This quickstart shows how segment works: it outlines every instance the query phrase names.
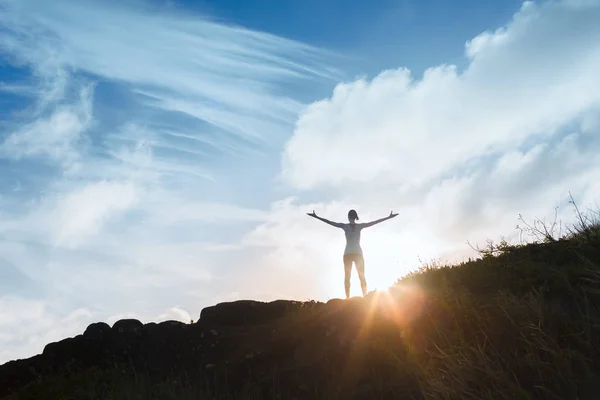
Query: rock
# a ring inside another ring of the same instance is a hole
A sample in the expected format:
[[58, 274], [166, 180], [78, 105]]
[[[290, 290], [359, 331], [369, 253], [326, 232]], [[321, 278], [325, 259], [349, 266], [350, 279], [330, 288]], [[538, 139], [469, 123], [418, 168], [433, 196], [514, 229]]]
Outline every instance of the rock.
[[52, 342], [46, 345], [43, 350], [42, 354], [47, 356], [51, 356], [57, 354], [65, 353], [70, 352], [71, 348], [70, 344], [72, 343], [72, 338], [66, 338], [56, 342]]
[[333, 298], [329, 300], [326, 304], [330, 307], [334, 306], [335, 307], [340, 307], [344, 305], [345, 301], [345, 300], [338, 298]]
[[186, 324], [180, 321], [174, 320], [167, 320], [159, 323], [158, 326], [163, 327], [183, 328], [188, 324]]
[[235, 326], [261, 324], [270, 322], [280, 318], [288, 312], [302, 307], [303, 302], [279, 300], [271, 302], [263, 302], [247, 300], [241, 300], [239, 301], [220, 303], [214, 306], [204, 308], [201, 312], [200, 321], [214, 323], [222, 325]]
[[96, 339], [100, 340], [109, 334], [111, 330], [110, 326], [106, 323], [102, 322], [96, 322], [98, 323], [93, 323], [89, 325], [86, 329], [83, 334], [84, 337], [92, 339]]
[[245, 359], [249, 360], [261, 354], [261, 352], [259, 351], [251, 351], [251, 352], [245, 355]]
[[[285, 371], [283, 377], [301, 368], [303, 372], [295, 384], [306, 384], [310, 389], [313, 385], [312, 377], [314, 369], [327, 362], [328, 351], [337, 351], [337, 336], [348, 330], [346, 319], [350, 316], [356, 318], [356, 306], [348, 307], [349, 303], [340, 300], [341, 307], [314, 314], [315, 318], [304, 334], [295, 337], [297, 332], [289, 332], [290, 328], [263, 325], [304, 307], [304, 302], [282, 301], [273, 302], [241, 301], [220, 304], [202, 310], [201, 319], [193, 326], [177, 321], [144, 324], [136, 319], [124, 319], [116, 321], [112, 326], [102, 322], [90, 324], [83, 334], [55, 343], [48, 344], [39, 358], [0, 367], [0, 398], [41, 377], [60, 376], [89, 368], [119, 368], [147, 371], [154, 376], [161, 376], [166, 372], [184, 368], [197, 374], [198, 379], [209, 378], [223, 367], [227, 379], [242, 385], [246, 380], [271, 375], [276, 371]], [[291, 317], [292, 324], [304, 320]], [[318, 304], [313, 302], [305, 306], [311, 308]], [[328, 330], [331, 338], [325, 341]], [[278, 340], [290, 335], [289, 340]], [[256, 344], [245, 340], [257, 340]], [[271, 351], [271, 343], [277, 346]], [[225, 369], [226, 358], [230, 361]], [[298, 329], [307, 327], [303, 323]]]
[[143, 328], [143, 323], [136, 319], [123, 319], [118, 321], [113, 324], [112, 329], [120, 333], [127, 332], [138, 332]]

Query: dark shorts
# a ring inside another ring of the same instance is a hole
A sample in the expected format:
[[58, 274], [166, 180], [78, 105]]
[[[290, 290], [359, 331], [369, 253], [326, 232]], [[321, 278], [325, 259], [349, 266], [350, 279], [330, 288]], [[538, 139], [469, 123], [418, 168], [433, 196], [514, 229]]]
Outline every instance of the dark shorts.
[[344, 254], [343, 258], [344, 262], [345, 265], [349, 264], [351, 266], [353, 262], [358, 266], [359, 264], [363, 264], [364, 266], [364, 259], [362, 254], [358, 253], [352, 253], [350, 254]]
[[359, 276], [361, 280], [364, 280], [364, 270], [365, 264], [364, 259], [362, 254], [358, 253], [354, 253], [350, 254], [345, 254], [343, 258], [344, 262], [345, 275], [348, 278], [351, 272], [353, 262], [356, 267]]
[[363, 288], [363, 292], [366, 291], [365, 266], [363, 255], [359, 253], [354, 253], [352, 254], [345, 254], [343, 258], [344, 262], [345, 277], [346, 285], [349, 285], [350, 277], [353, 263], [355, 264], [357, 272]]

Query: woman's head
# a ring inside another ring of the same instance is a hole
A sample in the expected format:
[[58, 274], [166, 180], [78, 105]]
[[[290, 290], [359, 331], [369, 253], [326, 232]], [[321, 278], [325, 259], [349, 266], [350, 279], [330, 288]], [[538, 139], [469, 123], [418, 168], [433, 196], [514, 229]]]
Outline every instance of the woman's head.
[[353, 221], [359, 220], [359, 218], [356, 211], [352, 209], [348, 213], [348, 220], [351, 222], [355, 222]]

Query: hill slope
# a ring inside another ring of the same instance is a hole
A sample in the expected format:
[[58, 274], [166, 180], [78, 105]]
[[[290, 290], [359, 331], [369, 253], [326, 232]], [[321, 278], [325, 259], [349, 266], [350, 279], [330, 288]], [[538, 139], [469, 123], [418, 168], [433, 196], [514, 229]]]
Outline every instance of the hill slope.
[[90, 325], [82, 335], [47, 345], [41, 355], [0, 365], [0, 399], [224, 399], [229, 398], [332, 399], [336, 398], [495, 399], [529, 399], [534, 398], [597, 399], [600, 392], [600, 253], [600, 239], [596, 231], [593, 235], [576, 235], [564, 240], [516, 247], [504, 246], [497, 255], [451, 267], [425, 269], [401, 280], [387, 293], [372, 293], [364, 299], [332, 300], [327, 303], [278, 301], [269, 303], [246, 301], [225, 303], [203, 309], [199, 321], [189, 325], [173, 321], [144, 325], [134, 320], [120, 320], [111, 327], [102, 323]]

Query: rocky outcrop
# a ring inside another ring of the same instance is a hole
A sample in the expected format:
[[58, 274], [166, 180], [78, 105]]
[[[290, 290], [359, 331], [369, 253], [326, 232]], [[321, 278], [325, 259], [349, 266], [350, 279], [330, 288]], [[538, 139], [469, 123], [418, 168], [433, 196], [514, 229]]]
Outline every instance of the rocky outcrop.
[[189, 367], [209, 370], [223, 363], [226, 352], [233, 352], [238, 345], [235, 339], [236, 330], [234, 326], [246, 326], [269, 322], [282, 317], [287, 311], [301, 307], [302, 303], [281, 301], [266, 303], [247, 301], [224, 303], [202, 310], [200, 321], [194, 324], [186, 324], [176, 321], [144, 324], [136, 319], [125, 319], [115, 322], [112, 327], [103, 322], [90, 324], [82, 334], [46, 345], [41, 355], [23, 360], [12, 361], [0, 366], [0, 398], [41, 377], [56, 374], [65, 374], [93, 367], [106, 368], [123, 363], [161, 375], [165, 370]]
[[136, 333], [140, 331], [143, 327], [143, 323], [138, 320], [134, 319], [124, 319], [118, 321], [114, 323], [112, 329], [120, 333], [127, 332]]
[[[189, 324], [173, 321], [144, 324], [138, 320], [126, 319], [115, 322], [112, 327], [102, 322], [89, 325], [82, 335], [48, 344], [41, 354], [26, 360], [12, 361], [0, 367], [0, 399], [43, 377], [64, 376], [91, 368], [110, 369], [115, 367], [139, 371], [161, 381], [170, 376], [177, 377], [184, 371], [189, 378], [233, 391], [251, 382], [267, 399], [272, 390], [275, 376], [279, 384], [301, 394], [313, 384], [329, 385], [330, 376], [343, 368], [350, 373], [344, 363], [349, 352], [360, 358], [363, 350], [353, 345], [362, 331], [363, 317], [370, 309], [361, 298], [348, 301], [334, 300], [327, 303], [286, 301], [261, 302], [253, 301], [239, 301], [219, 304], [203, 309], [197, 323]], [[355, 367], [375, 368], [367, 363], [356, 362]], [[362, 336], [361, 343], [369, 343]]]
[[84, 337], [92, 339], [102, 339], [109, 334], [111, 329], [109, 325], [103, 322], [99, 322], [97, 323], [93, 323], [89, 325], [86, 329], [83, 334]]
[[295, 301], [278, 300], [270, 302], [263, 302], [248, 300], [241, 300], [239, 301], [220, 303], [214, 306], [205, 308], [201, 311], [200, 320], [201, 321], [227, 326], [238, 326], [263, 324], [272, 322], [282, 317], [291, 311], [297, 310], [302, 307], [318, 304], [314, 302], [306, 303]]
[[112, 327], [102, 322], [89, 325], [83, 334], [46, 345], [42, 353], [29, 359], [12, 361], [0, 366], [0, 398], [41, 377], [59, 374], [62, 375], [92, 367], [107, 368], [115, 365], [124, 364], [161, 374], [164, 369], [183, 364], [214, 363], [221, 357], [217, 331], [214, 326], [201, 323], [193, 324], [185, 324], [177, 321], [143, 324], [138, 320], [118, 320]]
[[[48, 344], [41, 354], [26, 360], [12, 361], [0, 367], [0, 400], [75, 398], [81, 397], [48, 395], [48, 388], [57, 379], [76, 377], [82, 372], [107, 372], [109, 385], [129, 385], [142, 375], [146, 387], [184, 381], [188, 384], [202, 384], [191, 398], [230, 399], [234, 398], [295, 399], [379, 399], [424, 398], [420, 372], [427, 354], [442, 358], [447, 353], [436, 353], [438, 343], [443, 343], [447, 331], [456, 334], [457, 323], [467, 327], [459, 336], [461, 340], [488, 344], [505, 357], [514, 356], [514, 349], [522, 345], [522, 332], [504, 315], [504, 308], [497, 307], [494, 321], [498, 326], [481, 336], [470, 328], [473, 322], [464, 308], [454, 309], [431, 297], [426, 299], [406, 288], [402, 291], [347, 300], [333, 299], [326, 303], [282, 301], [269, 302], [241, 301], [219, 304], [202, 310], [199, 322], [190, 324], [174, 321], [144, 324], [139, 321], [128, 319], [115, 322], [112, 327], [102, 322], [89, 325], [81, 335]], [[561, 316], [552, 327], [545, 322], [546, 332], [564, 329], [568, 307], [548, 301], [548, 316], [556, 314]], [[490, 309], [490, 300], [464, 294], [463, 305], [477, 302]], [[579, 399], [595, 399], [597, 387], [587, 378], [585, 389], [590, 394]], [[40, 391], [21, 396], [24, 386], [40, 381]], [[88, 380], [73, 380], [83, 392], [87, 390]], [[7, 399], [3, 397], [16, 393], [20, 395]]]

